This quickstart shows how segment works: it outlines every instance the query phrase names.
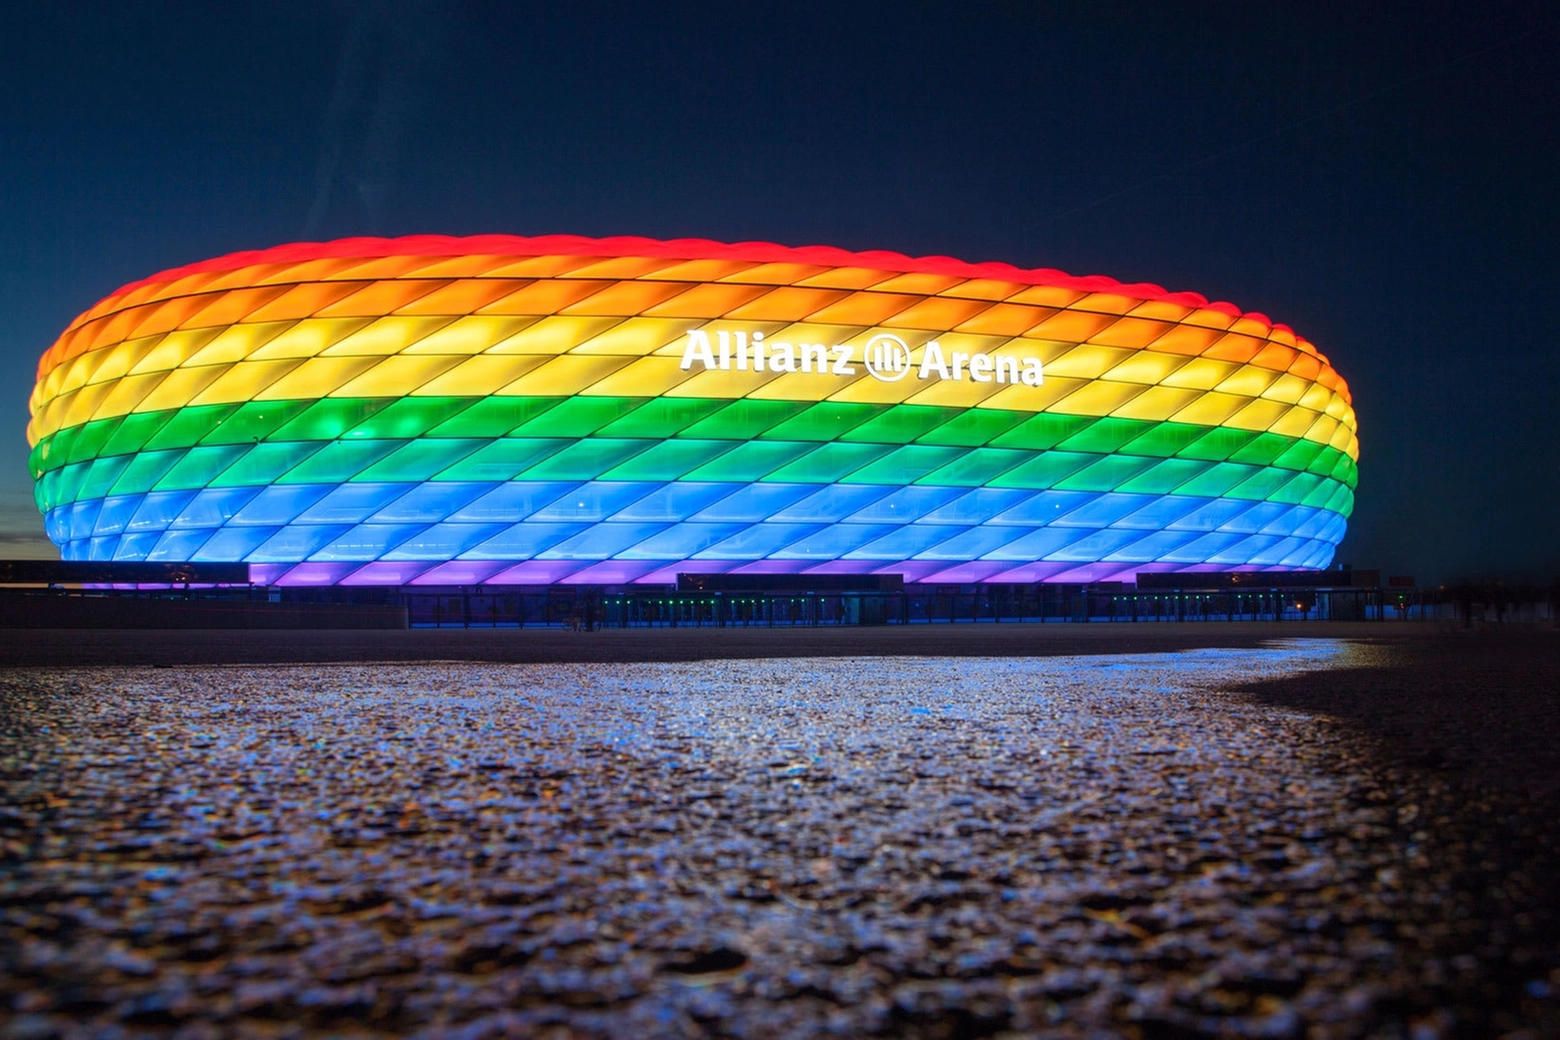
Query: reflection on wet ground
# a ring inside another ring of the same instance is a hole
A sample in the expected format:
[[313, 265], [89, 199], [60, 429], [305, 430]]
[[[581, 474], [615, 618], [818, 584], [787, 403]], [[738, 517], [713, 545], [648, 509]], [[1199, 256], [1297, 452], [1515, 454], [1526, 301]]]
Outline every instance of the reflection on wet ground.
[[849, 658], [603, 665], [356, 665], [0, 672], [0, 1008], [0, 1035], [316, 1035], [360, 1031], [438, 1035], [1087, 1035], [1439, 1035], [1553, 1028], [1559, 977], [1546, 896], [1556, 858], [1545, 802], [1382, 759], [1378, 737], [1334, 716], [1237, 692], [1317, 676], [1391, 675], [1403, 648], [1300, 639], [1267, 649], [1024, 659]]

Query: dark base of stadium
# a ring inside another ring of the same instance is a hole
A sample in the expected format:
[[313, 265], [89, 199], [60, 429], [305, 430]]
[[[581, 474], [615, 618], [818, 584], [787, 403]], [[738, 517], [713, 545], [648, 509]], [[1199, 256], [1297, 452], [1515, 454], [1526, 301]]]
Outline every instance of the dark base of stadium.
[[560, 627], [573, 628], [888, 625], [1021, 621], [1095, 623], [1174, 621], [1540, 620], [1557, 617], [1557, 588], [1437, 589], [1382, 587], [1378, 571], [1346, 570], [1301, 573], [1243, 572], [1138, 575], [1138, 583], [983, 585], [906, 585], [898, 575], [682, 575], [677, 586], [271, 587], [247, 584], [246, 565], [92, 564], [63, 561], [0, 561], [0, 628], [376, 629], [418, 627]]

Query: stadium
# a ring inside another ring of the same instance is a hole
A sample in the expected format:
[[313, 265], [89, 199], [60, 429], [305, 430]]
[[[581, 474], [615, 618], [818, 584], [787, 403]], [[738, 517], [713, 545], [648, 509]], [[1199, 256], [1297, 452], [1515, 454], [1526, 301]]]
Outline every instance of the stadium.
[[1313, 345], [1265, 316], [1157, 286], [934, 257], [687, 240], [422, 236], [299, 244], [231, 255], [164, 272], [116, 291], [77, 318], [40, 360], [28, 431], [37, 504], [65, 561], [246, 562], [257, 581], [281, 586], [670, 585], [680, 575], [896, 575], [915, 583], [1088, 583], [1152, 572], [1287, 571], [1327, 568], [1344, 533], [1357, 479], [1358, 433], [1347, 385]]

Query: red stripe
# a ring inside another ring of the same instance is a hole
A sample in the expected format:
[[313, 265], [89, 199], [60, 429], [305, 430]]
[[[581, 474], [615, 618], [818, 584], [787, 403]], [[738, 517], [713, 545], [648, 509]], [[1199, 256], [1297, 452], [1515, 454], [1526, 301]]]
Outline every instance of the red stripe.
[[415, 235], [390, 239], [362, 237], [319, 243], [293, 243], [260, 250], [241, 251], [171, 269], [125, 285], [107, 299], [150, 284], [166, 282], [199, 273], [229, 271], [252, 265], [272, 263], [294, 263], [327, 258], [373, 258], [393, 256], [441, 256], [490, 255], [524, 257], [549, 255], [636, 256], [674, 259], [722, 259], [757, 263], [786, 262], [831, 267], [856, 266], [906, 273], [929, 273], [965, 278], [987, 278], [1087, 292], [1114, 293], [1137, 299], [1159, 301], [1254, 319], [1277, 330], [1293, 333], [1287, 325], [1272, 323], [1264, 314], [1244, 312], [1229, 302], [1210, 302], [1198, 292], [1171, 292], [1151, 283], [1123, 283], [1104, 275], [1074, 276], [1049, 268], [1026, 270], [1000, 262], [970, 263], [943, 256], [914, 258], [892, 251], [853, 252], [829, 246], [788, 247], [766, 242], [721, 243], [703, 239], [658, 240], [627, 235], [599, 239], [565, 234], [525, 237], [502, 235], [468, 236]]

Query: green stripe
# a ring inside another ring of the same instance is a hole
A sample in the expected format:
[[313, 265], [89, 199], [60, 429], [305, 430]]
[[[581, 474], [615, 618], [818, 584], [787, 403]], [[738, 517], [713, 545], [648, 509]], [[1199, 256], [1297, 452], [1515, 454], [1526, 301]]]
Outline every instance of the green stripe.
[[274, 431], [317, 403], [304, 400], [291, 401], [252, 401], [244, 404], [200, 440], [210, 444], [251, 444], [268, 439]]
[[39, 481], [35, 494], [43, 511], [78, 500], [151, 491], [282, 483], [340, 483], [369, 480], [504, 481], [510, 480], [753, 481], [876, 483], [1075, 490], [1233, 497], [1335, 509], [1352, 508], [1352, 490], [1337, 480], [1320, 474], [1241, 463], [1073, 452], [872, 443], [760, 440], [748, 441], [631, 438], [508, 438], [485, 442], [474, 439], [398, 439], [266, 442], [258, 445], [209, 445], [106, 457], [49, 470]]
[[841, 435], [840, 440], [855, 442], [874, 442], [906, 444], [944, 426], [959, 415], [959, 409], [927, 406], [903, 405], [892, 407]]
[[598, 397], [577, 396], [565, 399], [536, 417], [511, 430], [511, 435], [519, 437], [565, 437], [576, 438], [590, 435], [642, 406], [648, 399], [636, 398]]
[[432, 402], [447, 400], [468, 402], [468, 406], [426, 432], [432, 437], [500, 437], [567, 399], [560, 397], [526, 397], [520, 398], [488, 397], [474, 400], [465, 398], [442, 399], [436, 398], [404, 399], [409, 401]]
[[1011, 449], [979, 447], [968, 450], [960, 457], [919, 479], [916, 484], [977, 487], [987, 484], [997, 476], [1033, 458], [1035, 453]]
[[335, 440], [356, 429], [377, 413], [393, 403], [392, 399], [379, 398], [375, 399], [325, 399], [317, 401], [264, 439], [285, 440]]
[[177, 410], [166, 423], [159, 427], [145, 443], [144, 448], [151, 450], [182, 447], [198, 443], [238, 409], [236, 404], [186, 407]]
[[1323, 479], [1314, 474], [1302, 472], [1293, 476], [1289, 481], [1268, 497], [1267, 501], [1272, 501], [1295, 505], [1302, 504], [1307, 496], [1323, 483]]
[[651, 399], [622, 417], [611, 422], [599, 430], [600, 435], [610, 437], [666, 439], [721, 410], [729, 403], [716, 399], [662, 397]]
[[707, 418], [683, 430], [682, 435], [691, 437], [731, 439], [748, 442], [761, 433], [806, 410], [810, 405], [805, 402], [770, 400], [738, 399]]
[[211, 486], [220, 487], [275, 483], [283, 476], [325, 446], [323, 442], [268, 442], [254, 446], [235, 463], [212, 480]]
[[[1311, 474], [1352, 488], [1358, 482], [1355, 461], [1330, 446], [1282, 435], [1172, 423], [974, 408], [965, 410], [926, 406], [680, 398], [575, 397], [515, 398], [408, 397], [399, 399], [333, 398], [191, 407], [117, 417], [63, 429], [36, 445], [29, 460], [35, 479], [100, 458], [218, 446], [296, 445], [248, 460], [242, 467], [280, 479], [323, 480], [369, 449], [341, 449], [294, 476], [290, 470], [327, 443], [384, 442], [399, 460], [404, 442], [421, 437], [427, 444], [403, 456], [417, 474], [470, 448], [458, 443], [499, 437], [568, 442], [590, 435], [599, 450], [608, 443], [636, 442], [624, 458], [603, 459], [602, 473], [660, 442], [698, 441], [918, 445], [983, 451], [941, 462], [934, 471], [959, 486], [1004, 474], [1025, 481], [1027, 454], [1052, 448], [1071, 455], [1174, 459], [1193, 465], [1171, 467], [1116, 464], [1120, 473], [1132, 467], [1131, 491], [1178, 487], [1177, 477], [1207, 473], [1205, 463], [1226, 463], [1250, 469], [1219, 472], [1197, 487], [1238, 486], [1262, 467]], [[783, 465], [797, 458], [790, 448], [775, 452], [744, 452], [721, 464], [722, 450], [711, 449], [697, 470], [707, 479], [748, 479], [735, 475], [784, 455]], [[170, 486], [193, 487], [199, 473], [232, 457], [230, 452], [206, 452], [171, 476]], [[706, 449], [666, 447], [646, 457], [644, 473], [663, 473], [661, 459], [698, 457]], [[572, 473], [596, 469], [570, 456], [550, 466]], [[125, 486], [141, 486], [152, 462], [136, 462]], [[482, 472], [508, 468], [508, 455], [477, 460]], [[43, 484], [42, 497], [57, 502], [62, 485], [58, 476]], [[1038, 471], [1048, 473], [1062, 462], [1053, 460]], [[389, 459], [375, 473], [395, 472]]]
[[1106, 454], [1112, 454], [1129, 442], [1141, 439], [1160, 424], [1154, 422], [1117, 419], [1101, 419], [1092, 423], [1079, 432], [1058, 443], [1057, 447], [1062, 450]]
[[807, 454], [761, 478], [766, 481], [816, 483], [833, 483], [842, 481], [861, 468], [894, 450], [891, 446], [880, 444], [855, 444], [834, 441], [823, 443]]
[[[918, 439], [923, 443], [970, 447], [979, 447], [987, 444], [1017, 425], [1033, 417], [1035, 413], [983, 408], [969, 408], [961, 411], [951, 419]], [[901, 405], [891, 411], [916, 406]]]
[[684, 479], [696, 481], [727, 481], [751, 483], [787, 464], [817, 447], [816, 443], [752, 440], [738, 443], [732, 450], [688, 473]]
[[173, 411], [130, 414], [123, 417], [117, 428], [108, 439], [99, 455], [117, 455], [142, 451], [150, 437], [175, 416]]
[[[658, 442], [642, 439], [617, 439], [592, 438], [578, 440], [508, 479], [535, 481], [584, 481], [591, 480], [631, 457], [645, 451]], [[513, 438], [523, 443], [527, 439]]]
[[1047, 449], [1055, 446], [1065, 439], [1080, 433], [1096, 420], [1090, 417], [1041, 412], [1009, 431], [995, 438], [990, 442], [991, 446], [1024, 449]]
[[1223, 427], [1208, 429], [1194, 442], [1176, 453], [1178, 456], [1218, 462], [1223, 461], [1245, 446], [1256, 436], [1253, 432]]
[[903, 484], [917, 481], [955, 461], [969, 450], [952, 446], [904, 445], [841, 478], [848, 483], [891, 484]]
[[1058, 482], [1055, 487], [1065, 490], [1108, 492], [1157, 464], [1154, 459], [1140, 456], [1104, 455], [1085, 468]]
[[[474, 398], [438, 397], [430, 398], [408, 397], [397, 400], [353, 428], [352, 432], [366, 438], [407, 439], [420, 437], [436, 426], [451, 422], [477, 402]], [[487, 437], [491, 434], [476, 434], [467, 436]], [[452, 437], [458, 434], [444, 434]]]
[[1160, 494], [1169, 494], [1213, 465], [1204, 461], [1172, 458], [1160, 461], [1148, 469], [1135, 475], [1121, 484], [1116, 490], [1129, 493]]
[[560, 438], [552, 439], [504, 439], [495, 441], [467, 456], [437, 475], [439, 479], [461, 481], [506, 481], [514, 478], [520, 472], [575, 442]]
[[674, 480], [732, 449], [735, 443], [728, 440], [700, 440], [686, 439], [657, 440], [643, 439], [650, 447], [600, 475], [601, 479], [616, 481], [667, 481]]
[[1028, 461], [1007, 471], [990, 482], [991, 486], [1009, 488], [1051, 487], [1097, 460], [1097, 456], [1087, 454], [1048, 451], [1037, 454]]
[[503, 438], [493, 441], [442, 439], [265, 442], [259, 445], [210, 445], [105, 457], [48, 471], [37, 484], [37, 498], [48, 508], [79, 499], [144, 492], [271, 483], [432, 480], [667, 480], [852, 482], [1069, 489], [1235, 497], [1323, 506], [1342, 482], [1329, 475], [1236, 463], [1073, 452], [834, 442], [616, 439]]
[[1177, 493], [1209, 497], [1219, 497], [1232, 492], [1234, 488], [1260, 471], [1257, 467], [1242, 464], [1226, 462], [1218, 462], [1193, 479], [1177, 489]]
[[133, 456], [110, 490], [109, 494], [121, 494], [153, 489], [159, 480], [175, 466], [185, 452], [175, 449], [155, 452], [144, 452]]
[[795, 416], [763, 432], [760, 436], [766, 439], [832, 441], [888, 410], [892, 406], [869, 404], [825, 401], [814, 404]]
[[203, 488], [251, 449], [241, 445], [212, 445], [190, 448], [155, 484], [153, 490], [186, 490]]
[[348, 479], [356, 481], [382, 481], [399, 482], [428, 480], [486, 445], [488, 440], [473, 438], [430, 438], [408, 440], [393, 452]]

